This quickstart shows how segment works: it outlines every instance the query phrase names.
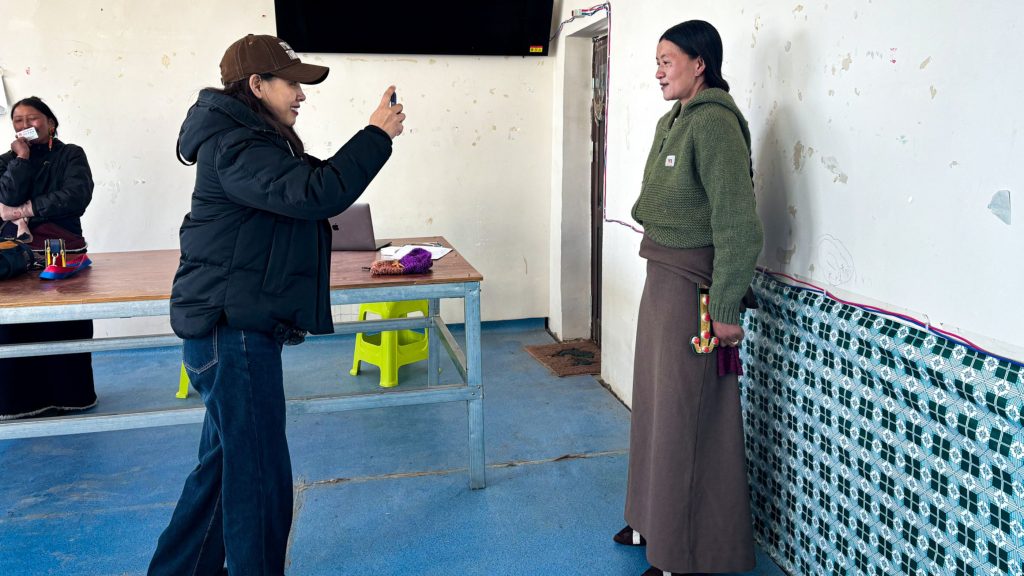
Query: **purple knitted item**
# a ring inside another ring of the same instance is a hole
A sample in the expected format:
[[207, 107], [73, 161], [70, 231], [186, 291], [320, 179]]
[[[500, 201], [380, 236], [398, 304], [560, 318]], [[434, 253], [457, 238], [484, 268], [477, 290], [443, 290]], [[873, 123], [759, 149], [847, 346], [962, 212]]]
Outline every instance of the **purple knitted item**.
[[430, 270], [432, 266], [432, 257], [429, 251], [422, 248], [414, 248], [407, 254], [398, 260], [404, 268], [403, 274], [409, 274], [424, 273]]
[[432, 268], [432, 259], [430, 251], [420, 248], [414, 248], [407, 254], [398, 260], [380, 260], [373, 262], [370, 268], [372, 275], [397, 275], [426, 273]]

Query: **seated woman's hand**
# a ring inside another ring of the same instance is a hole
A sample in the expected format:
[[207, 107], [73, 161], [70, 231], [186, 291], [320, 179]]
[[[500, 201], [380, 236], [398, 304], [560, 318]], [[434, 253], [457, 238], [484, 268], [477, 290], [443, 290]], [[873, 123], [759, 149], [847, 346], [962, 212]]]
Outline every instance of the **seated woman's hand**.
[[20, 137], [14, 140], [11, 145], [11, 149], [19, 159], [28, 159], [30, 156], [30, 149], [27, 139]]
[[21, 206], [13, 207], [0, 203], [0, 220], [7, 221], [15, 221], [20, 219], [34, 216], [30, 200]]

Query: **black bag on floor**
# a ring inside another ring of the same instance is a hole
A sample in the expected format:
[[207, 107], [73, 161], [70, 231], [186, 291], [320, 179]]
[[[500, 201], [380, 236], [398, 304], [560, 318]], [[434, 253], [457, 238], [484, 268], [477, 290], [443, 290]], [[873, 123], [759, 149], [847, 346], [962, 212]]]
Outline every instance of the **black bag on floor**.
[[35, 259], [32, 251], [27, 244], [15, 239], [0, 239], [0, 280], [3, 280], [15, 277], [35, 266]]

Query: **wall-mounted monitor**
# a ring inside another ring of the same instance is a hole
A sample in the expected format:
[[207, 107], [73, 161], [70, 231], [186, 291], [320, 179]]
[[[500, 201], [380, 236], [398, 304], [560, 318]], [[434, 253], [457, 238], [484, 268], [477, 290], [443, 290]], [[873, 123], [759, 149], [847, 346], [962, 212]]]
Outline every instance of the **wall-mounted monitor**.
[[445, 0], [430, 2], [405, 0], [349, 1], [309, 0], [275, 0], [277, 35], [299, 52], [338, 53], [468, 55], [530, 56], [547, 56], [552, 22], [553, 0]]

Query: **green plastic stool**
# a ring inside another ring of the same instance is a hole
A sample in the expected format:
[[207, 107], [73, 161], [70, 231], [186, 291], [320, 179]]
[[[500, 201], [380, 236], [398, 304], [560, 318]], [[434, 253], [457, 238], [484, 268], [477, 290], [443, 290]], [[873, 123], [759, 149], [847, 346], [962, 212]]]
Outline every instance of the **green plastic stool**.
[[[360, 361], [378, 366], [380, 370], [380, 386], [386, 388], [398, 386], [398, 367], [426, 359], [428, 355], [428, 340], [426, 330], [420, 331], [409, 330], [387, 331], [374, 334], [356, 333], [353, 366], [349, 374], [355, 376], [359, 374]], [[409, 301], [364, 303], [359, 307], [359, 321], [365, 320], [367, 313], [379, 315], [383, 320], [408, 317], [411, 313], [419, 312], [426, 316], [428, 312], [428, 301], [424, 300]]]
[[179, 383], [179, 388], [175, 398], [184, 399], [188, 398], [190, 381], [183, 363], [182, 362], [180, 370]]

